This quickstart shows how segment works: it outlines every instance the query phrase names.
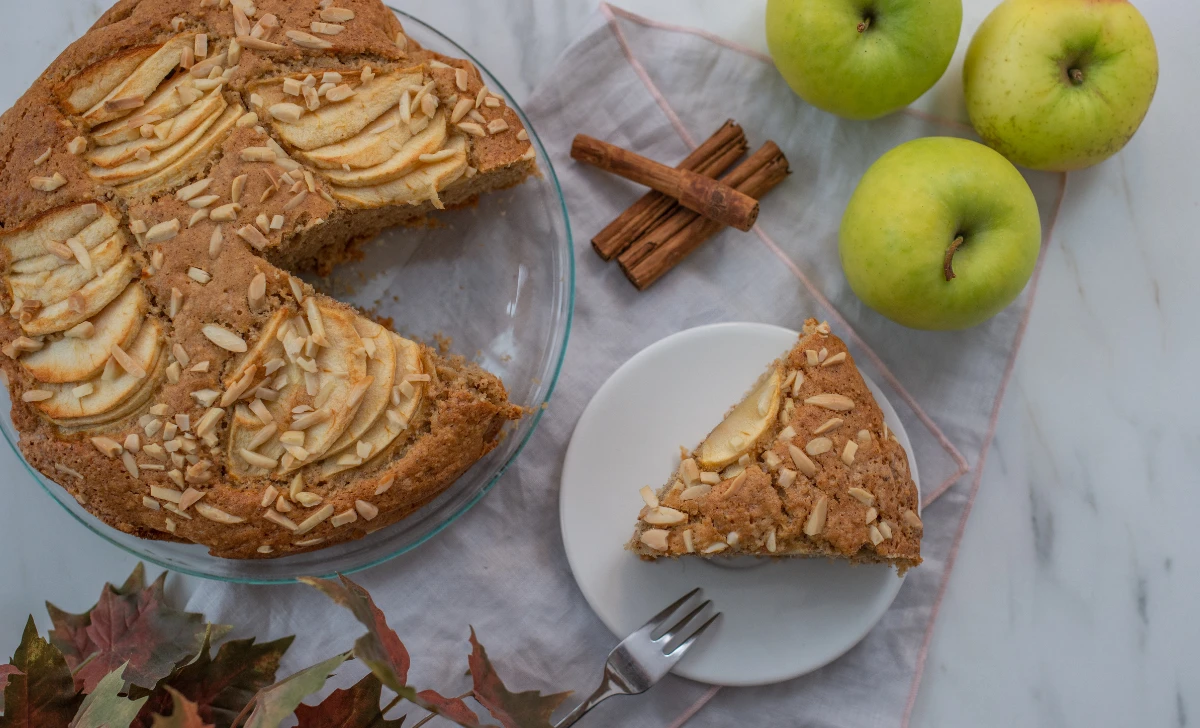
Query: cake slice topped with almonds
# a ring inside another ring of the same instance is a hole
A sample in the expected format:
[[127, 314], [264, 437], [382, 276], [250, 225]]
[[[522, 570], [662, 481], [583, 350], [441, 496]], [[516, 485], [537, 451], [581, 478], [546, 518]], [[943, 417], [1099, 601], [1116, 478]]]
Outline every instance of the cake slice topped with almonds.
[[920, 543], [924, 527], [918, 514], [920, 496], [910, 474], [906, 452], [884, 422], [883, 415], [842, 340], [830, 333], [828, 325], [809, 318], [795, 347], [770, 365], [746, 395], [691, 453], [684, 453], [679, 468], [657, 493], [647, 486], [640, 489], [644, 503], [629, 549], [646, 559], [689, 555], [707, 558], [740, 555], [825, 557], [894, 565], [900, 574], [921, 562]]

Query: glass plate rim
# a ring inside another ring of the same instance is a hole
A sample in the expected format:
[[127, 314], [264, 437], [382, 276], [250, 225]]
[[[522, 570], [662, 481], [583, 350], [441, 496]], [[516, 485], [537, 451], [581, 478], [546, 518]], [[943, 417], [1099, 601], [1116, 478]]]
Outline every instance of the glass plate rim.
[[[564, 226], [567, 270], [565, 318], [562, 329], [562, 339], [547, 389], [536, 409], [531, 425], [516, 448], [479, 492], [434, 528], [413, 542], [379, 557], [341, 571], [310, 575], [319, 578], [332, 578], [340, 574], [354, 574], [377, 566], [420, 547], [455, 522], [486, 496], [522, 453], [539, 426], [558, 383], [562, 370], [573, 324], [576, 290], [576, 272], [573, 235], [564, 195], [553, 163], [533, 124], [505, 86], [469, 51], [437, 28], [411, 14], [389, 5], [384, 5], [394, 14], [423, 28], [447, 43], [490, 76], [529, 132], [532, 143], [536, 146], [557, 196]], [[135, 549], [110, 536], [62, 502], [26, 461], [16, 443], [5, 433], [0, 432], [33, 481], [74, 519], [92, 533], [126, 553], [170, 571], [210, 581], [256, 585], [277, 585], [298, 583], [297, 577], [278, 577], [262, 578], [213, 574], [167, 562]], [[112, 528], [100, 521], [99, 526]]]

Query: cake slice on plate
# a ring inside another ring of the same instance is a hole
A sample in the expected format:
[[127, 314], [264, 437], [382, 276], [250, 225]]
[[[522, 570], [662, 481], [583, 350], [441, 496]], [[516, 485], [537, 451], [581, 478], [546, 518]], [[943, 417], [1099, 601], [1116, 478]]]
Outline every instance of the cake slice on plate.
[[828, 325], [809, 318], [794, 348], [771, 364], [746, 395], [691, 453], [684, 452], [679, 468], [656, 494], [648, 485], [640, 490], [645, 502], [628, 549], [645, 558], [689, 556], [707, 558], [737, 555], [828, 557], [859, 563], [887, 563], [902, 572], [921, 563], [920, 544], [923, 528], [918, 512], [920, 496], [910, 474], [906, 452], [884, 422], [882, 413], [842, 340], [831, 334]]

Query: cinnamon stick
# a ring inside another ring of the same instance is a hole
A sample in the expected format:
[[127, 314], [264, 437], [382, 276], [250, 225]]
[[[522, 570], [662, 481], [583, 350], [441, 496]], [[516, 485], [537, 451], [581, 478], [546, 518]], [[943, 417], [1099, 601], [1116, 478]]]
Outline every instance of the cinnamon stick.
[[[637, 239], [655, 228], [679, 206], [675, 199], [653, 190], [644, 195], [592, 238], [593, 248], [602, 259], [608, 261], [621, 254]], [[724, 172], [747, 151], [748, 145], [742, 128], [730, 119], [679, 163], [676, 167], [714, 178]]]
[[724, 183], [687, 170], [674, 169], [658, 162], [592, 137], [580, 134], [575, 137], [571, 150], [572, 159], [587, 163], [676, 198], [680, 204], [724, 226], [731, 226], [743, 231], [749, 231], [758, 217], [759, 206], [757, 201]]
[[[689, 210], [679, 209], [656, 228], [629, 247], [618, 259], [620, 265], [627, 278], [640, 290], [645, 290], [699, 246], [720, 231], [723, 225]], [[760, 197], [784, 180], [789, 172], [787, 159], [775, 143], [770, 141], [723, 177], [722, 181], [754, 199]]]

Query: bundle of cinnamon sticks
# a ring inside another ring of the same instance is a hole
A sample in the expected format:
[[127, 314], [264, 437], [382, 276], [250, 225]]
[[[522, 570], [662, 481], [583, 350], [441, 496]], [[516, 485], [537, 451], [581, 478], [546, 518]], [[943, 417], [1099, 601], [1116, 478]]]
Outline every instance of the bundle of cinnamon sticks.
[[784, 180], [789, 172], [787, 159], [775, 143], [770, 141], [723, 175], [749, 148], [742, 128], [730, 119], [673, 169], [614, 146], [580, 134], [572, 146], [572, 157], [654, 188], [592, 238], [593, 247], [603, 260], [616, 259], [628, 279], [640, 290], [645, 290], [713, 235], [730, 225], [748, 231], [759, 214], [756, 200]]

